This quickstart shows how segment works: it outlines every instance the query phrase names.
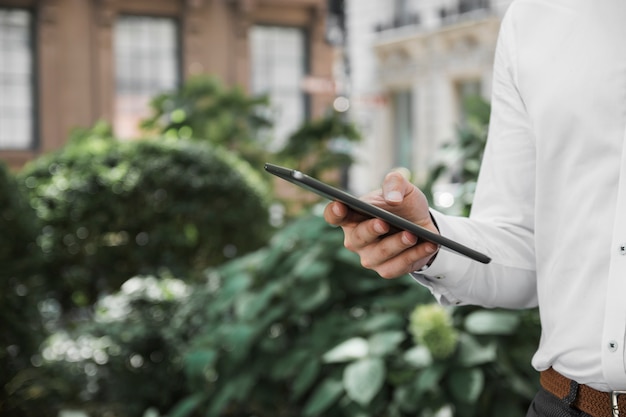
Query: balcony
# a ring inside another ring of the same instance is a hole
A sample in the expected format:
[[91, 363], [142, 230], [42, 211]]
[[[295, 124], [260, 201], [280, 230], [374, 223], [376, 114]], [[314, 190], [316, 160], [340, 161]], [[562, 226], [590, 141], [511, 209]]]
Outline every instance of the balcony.
[[378, 32], [386, 31], [391, 29], [395, 29], [407, 26], [419, 26], [421, 23], [420, 15], [416, 13], [411, 14], [397, 15], [391, 21], [387, 22], [381, 22], [375, 26], [375, 31]]
[[439, 9], [439, 16], [442, 26], [469, 19], [475, 19], [487, 15], [491, 13], [489, 0], [460, 0], [455, 6], [448, 8], [443, 8]]
[[376, 24], [374, 28], [375, 32], [384, 32], [409, 26], [418, 27], [427, 26], [428, 28], [452, 25], [467, 20], [476, 20], [492, 14], [490, 4], [490, 0], [461, 0], [451, 7], [443, 7], [438, 9], [421, 11], [425, 14], [425, 19], [418, 12], [408, 13], [396, 14], [391, 21], [386, 21]]

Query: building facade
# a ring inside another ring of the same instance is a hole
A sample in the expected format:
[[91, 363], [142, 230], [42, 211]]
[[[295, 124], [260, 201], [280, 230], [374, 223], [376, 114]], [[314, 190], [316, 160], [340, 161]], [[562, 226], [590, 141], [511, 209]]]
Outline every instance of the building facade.
[[364, 142], [354, 151], [357, 162], [350, 171], [350, 186], [358, 195], [379, 186], [382, 179], [389, 170], [399, 167], [409, 169], [418, 185], [425, 180], [435, 153], [443, 143], [454, 140], [456, 127], [463, 118], [462, 100], [465, 95], [478, 94], [488, 100], [491, 92], [491, 80], [493, 60], [500, 21], [511, 0], [346, 0], [347, 53], [349, 65], [349, 87], [345, 89], [351, 100], [350, 115], [364, 133]]
[[100, 119], [112, 123], [117, 135], [123, 138], [136, 136], [137, 121], [147, 115], [147, 103], [154, 95], [176, 88], [189, 76], [203, 73], [215, 75], [229, 86], [240, 85], [250, 93], [269, 93], [275, 114], [277, 136], [284, 136], [307, 118], [319, 116], [328, 108], [335, 96], [326, 91], [312, 91], [304, 86], [302, 79], [332, 80], [334, 48], [327, 40], [328, 0], [0, 0], [0, 159], [16, 170], [38, 154], [62, 147], [73, 128], [91, 126]]

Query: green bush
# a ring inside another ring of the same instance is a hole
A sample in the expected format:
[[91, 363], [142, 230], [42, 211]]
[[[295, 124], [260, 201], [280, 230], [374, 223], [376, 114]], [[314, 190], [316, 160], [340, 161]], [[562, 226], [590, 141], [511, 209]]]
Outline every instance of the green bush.
[[262, 166], [266, 154], [261, 132], [272, 126], [272, 121], [269, 117], [269, 99], [267, 95], [250, 96], [239, 86], [228, 88], [216, 77], [207, 75], [196, 75], [188, 79], [181, 88], [173, 92], [159, 95], [151, 101], [152, 115], [142, 122], [142, 128], [149, 132], [156, 132], [170, 138], [186, 139], [207, 142], [236, 153], [256, 167]]
[[0, 321], [2, 328], [0, 335], [0, 415], [21, 416], [20, 411], [14, 408], [15, 385], [12, 380], [20, 370], [31, 366], [32, 357], [38, 352], [39, 345], [45, 337], [41, 319], [37, 306], [38, 302], [45, 292], [44, 281], [37, 273], [41, 264], [41, 256], [35, 244], [36, 234], [36, 218], [19, 189], [13, 175], [4, 164], [0, 163]]
[[308, 121], [290, 135], [285, 145], [277, 155], [280, 161], [289, 166], [303, 171], [315, 177], [321, 177], [329, 170], [348, 168], [353, 161], [351, 149], [352, 144], [361, 140], [361, 136], [354, 124], [346, 120], [344, 113], [333, 111], [323, 117], [315, 120]]
[[192, 287], [178, 279], [150, 276], [132, 277], [123, 284], [119, 292], [103, 297], [96, 303], [91, 321], [82, 324], [73, 330], [57, 332], [48, 339], [42, 350], [42, 356], [45, 361], [42, 372], [42, 386], [48, 411], [38, 417], [53, 417], [62, 409], [79, 409], [87, 412], [90, 417], [123, 416], [142, 416], [147, 408], [166, 409], [186, 394], [185, 380], [180, 353], [183, 347], [165, 340], [170, 317], [187, 299]]
[[178, 276], [193, 277], [209, 265], [216, 265], [236, 255], [251, 251], [265, 244], [269, 231], [266, 183], [247, 164], [225, 151], [206, 144], [162, 139], [122, 142], [113, 138], [107, 126], [99, 125], [91, 130], [77, 132], [66, 147], [55, 153], [44, 155], [29, 165], [20, 173], [19, 178], [42, 225], [37, 241], [45, 257], [44, 278], [52, 283], [63, 306], [88, 306], [96, 300], [99, 294], [117, 290], [122, 282], [137, 274], [170, 273]]
[[[428, 416], [445, 407], [451, 408], [456, 416], [524, 416], [538, 385], [530, 359], [536, 347], [539, 329], [536, 311], [509, 312], [465, 307], [447, 310], [433, 304], [432, 295], [408, 277], [395, 280], [383, 280], [374, 273], [362, 268], [356, 256], [343, 248], [343, 234], [325, 224], [321, 218], [312, 217], [298, 221], [275, 236], [270, 246], [244, 258], [232, 262], [209, 275], [209, 285], [196, 292], [172, 319], [172, 327], [186, 330], [190, 338], [190, 349], [185, 358], [186, 375], [192, 392], [169, 416], [326, 416]], [[416, 307], [427, 311], [412, 314]]]
[[341, 232], [328, 226], [320, 217], [302, 218], [276, 234], [269, 246], [207, 272], [206, 284], [170, 283], [179, 290], [153, 289], [157, 281], [150, 278], [134, 279], [96, 310], [109, 319], [98, 318], [77, 332], [73, 342], [96, 340], [106, 362], [97, 363], [95, 354], [75, 362], [43, 353], [57, 368], [65, 364], [65, 372], [75, 373], [77, 368], [95, 389], [85, 394], [83, 408], [102, 412], [115, 411], [117, 416], [137, 416], [150, 406], [169, 417], [202, 416], [314, 417], [353, 416], [430, 416], [447, 406], [457, 416], [523, 416], [538, 384], [529, 363], [537, 342], [538, 324], [535, 311], [511, 312], [470, 308], [445, 309], [433, 303], [431, 294], [408, 277], [388, 281], [361, 267], [357, 257], [343, 248]]

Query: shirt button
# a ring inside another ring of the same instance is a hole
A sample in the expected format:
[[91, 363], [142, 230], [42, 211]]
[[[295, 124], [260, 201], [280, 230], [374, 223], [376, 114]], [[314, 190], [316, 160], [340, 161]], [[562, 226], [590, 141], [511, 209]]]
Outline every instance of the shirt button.
[[626, 243], [623, 243], [619, 245], [619, 253], [622, 255], [626, 255]]
[[612, 351], [612, 353], [617, 351], [618, 345], [616, 341], [610, 341], [608, 344], [608, 348], [611, 353]]
[[434, 277], [438, 280], [440, 280], [445, 278], [445, 275], [443, 275], [439, 274], [441, 275], [437, 275]]

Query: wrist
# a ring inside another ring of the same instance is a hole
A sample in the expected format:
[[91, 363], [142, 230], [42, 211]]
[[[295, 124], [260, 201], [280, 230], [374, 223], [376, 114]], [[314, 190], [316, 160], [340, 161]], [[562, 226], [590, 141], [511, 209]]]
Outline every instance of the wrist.
[[[432, 264], [435, 260], [437, 256], [439, 251], [439, 247], [438, 245], [434, 245], [436, 248], [433, 254], [428, 260], [426, 264], [424, 265], [418, 270], [415, 272], [422, 272], [428, 269]], [[429, 213], [431, 220], [437, 231], [438, 232], [439, 232], [439, 228], [435, 219], [431, 212], [429, 210]]]

